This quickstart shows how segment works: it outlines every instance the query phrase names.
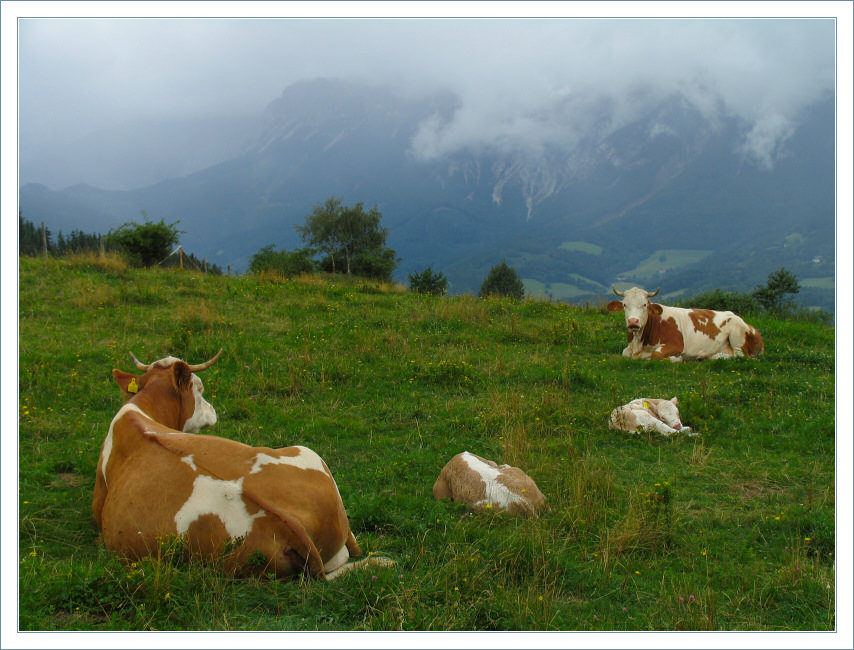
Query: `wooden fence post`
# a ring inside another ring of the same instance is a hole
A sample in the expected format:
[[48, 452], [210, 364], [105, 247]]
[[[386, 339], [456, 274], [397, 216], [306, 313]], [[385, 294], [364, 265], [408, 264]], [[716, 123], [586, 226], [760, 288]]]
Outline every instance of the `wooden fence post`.
[[46, 260], [47, 256], [47, 246], [46, 233], [45, 224], [42, 220], [41, 224], [43, 253], [43, 256]]
[[227, 274], [229, 278], [230, 276], [231, 269], [229, 264], [227, 267]]
[[179, 268], [183, 270], [183, 251], [181, 247], [179, 245]]
[[203, 273], [206, 274], [207, 272], [207, 268], [206, 257], [203, 257]]

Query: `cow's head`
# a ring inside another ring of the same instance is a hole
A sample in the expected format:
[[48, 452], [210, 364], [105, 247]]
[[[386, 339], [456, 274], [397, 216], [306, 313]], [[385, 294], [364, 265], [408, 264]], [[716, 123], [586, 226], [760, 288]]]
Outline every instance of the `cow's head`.
[[606, 307], [610, 311], [625, 311], [626, 324], [630, 332], [637, 332], [642, 330], [645, 325], [650, 312], [661, 314], [661, 305], [649, 302], [649, 298], [656, 296], [660, 288], [651, 293], [636, 287], [620, 293], [612, 284], [612, 291], [623, 299], [609, 302]]
[[679, 400], [675, 397], [670, 400], [661, 400], [657, 406], [657, 413], [660, 419], [666, 424], [673, 429], [680, 430], [683, 426], [680, 419], [679, 412], [677, 406]]
[[207, 369], [218, 359], [222, 351], [221, 348], [212, 359], [201, 364], [191, 365], [171, 356], [145, 365], [138, 361], [132, 352], [130, 353], [135, 365], [145, 374], [137, 375], [113, 369], [113, 375], [127, 400], [135, 403], [150, 417], [160, 423], [175, 429], [190, 433], [196, 433], [202, 429], [216, 424], [217, 418], [215, 410], [203, 397], [203, 382], [194, 373]]

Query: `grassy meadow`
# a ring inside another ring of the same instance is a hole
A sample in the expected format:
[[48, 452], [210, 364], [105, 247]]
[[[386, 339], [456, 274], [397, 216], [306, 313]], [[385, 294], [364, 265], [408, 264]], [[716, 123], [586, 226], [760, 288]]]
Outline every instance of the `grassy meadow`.
[[[131, 269], [115, 258], [80, 257], [56, 260], [19, 259], [19, 628], [23, 630], [739, 630], [833, 630], [835, 626], [835, 510], [834, 329], [814, 322], [748, 318], [763, 334], [767, 352], [760, 358], [685, 364], [632, 361], [620, 356], [626, 337], [622, 315], [546, 301], [423, 296], [364, 280], [325, 276], [295, 278], [206, 276], [195, 272]], [[242, 578], [187, 559], [165, 544], [156, 558], [128, 565], [105, 553], [90, 511], [96, 464], [109, 423], [123, 402], [110, 370], [135, 371], [128, 351], [147, 363], [170, 354], [198, 364], [223, 347], [223, 357], [201, 376], [220, 422], [206, 433], [264, 446], [307, 445], [322, 455], [336, 479], [361, 548], [396, 560], [395, 566], [355, 571], [333, 582]], [[548, 498], [541, 516], [526, 521], [499, 514], [475, 515], [459, 503], [434, 501], [431, 487], [446, 461], [463, 450], [525, 469]], [[610, 432], [606, 423], [613, 407], [640, 397], [679, 397], [682, 420], [702, 435], [666, 438]]]

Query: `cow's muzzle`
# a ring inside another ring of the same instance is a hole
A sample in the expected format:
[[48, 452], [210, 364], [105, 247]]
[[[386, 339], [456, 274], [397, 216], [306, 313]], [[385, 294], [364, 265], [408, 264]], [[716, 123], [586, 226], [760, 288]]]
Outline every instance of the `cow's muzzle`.
[[639, 321], [636, 319], [632, 319], [627, 322], [627, 326], [629, 330], [635, 332], [639, 330], [640, 329], [639, 325]]

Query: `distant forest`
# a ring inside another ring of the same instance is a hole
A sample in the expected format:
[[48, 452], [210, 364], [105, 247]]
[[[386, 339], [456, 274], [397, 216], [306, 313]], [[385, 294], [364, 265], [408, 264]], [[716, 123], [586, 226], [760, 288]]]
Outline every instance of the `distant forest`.
[[[19, 255], [36, 256], [46, 254], [52, 257], [63, 257], [70, 254], [109, 252], [120, 253], [119, 249], [110, 242], [109, 236], [96, 233], [85, 233], [80, 230], [73, 230], [66, 236], [59, 230], [55, 240], [52, 231], [44, 225], [44, 236], [41, 226], [37, 226], [19, 213]], [[203, 259], [198, 259], [194, 254], [183, 251], [183, 267], [218, 275], [222, 275], [222, 270], [217, 264], [209, 264]], [[177, 268], [181, 263], [178, 254], [169, 256], [157, 265], [165, 268]]]

